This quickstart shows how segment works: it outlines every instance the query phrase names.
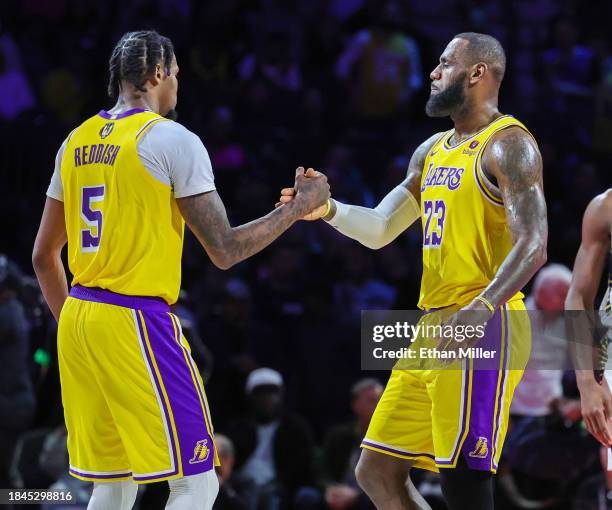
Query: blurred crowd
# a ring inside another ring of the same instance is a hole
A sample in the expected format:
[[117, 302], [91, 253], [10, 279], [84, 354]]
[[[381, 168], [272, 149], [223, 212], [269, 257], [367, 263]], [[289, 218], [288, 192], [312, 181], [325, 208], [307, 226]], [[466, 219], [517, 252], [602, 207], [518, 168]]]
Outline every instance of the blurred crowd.
[[[612, 184], [612, 43], [609, 1], [554, 0], [293, 0], [106, 0], [4, 0], [0, 14], [0, 156], [2, 233], [0, 247], [13, 278], [0, 305], [0, 317], [11, 329], [0, 338], [2, 361], [11, 359], [10, 370], [0, 373], [1, 460], [13, 463], [12, 473], [1, 474], [3, 482], [37, 488], [63, 481], [62, 418], [57, 371], [54, 324], [33, 281], [30, 256], [56, 152], [66, 135], [86, 118], [113, 104], [106, 94], [108, 58], [117, 39], [128, 30], [155, 29], [173, 40], [179, 67], [178, 120], [201, 137], [211, 157], [218, 190], [234, 225], [271, 211], [281, 188], [292, 185], [295, 166], [312, 166], [328, 175], [334, 198], [371, 207], [403, 179], [412, 150], [434, 132], [451, 128], [449, 119], [428, 119], [424, 112], [430, 73], [445, 45], [458, 31], [482, 31], [498, 37], [507, 51], [508, 69], [501, 93], [500, 111], [515, 115], [530, 128], [542, 148], [550, 227], [548, 260], [571, 266], [579, 243], [581, 216], [589, 200]], [[183, 289], [177, 310], [205, 378], [216, 429], [226, 436], [218, 442], [225, 462], [220, 475], [225, 480], [221, 508], [369, 508], [352, 475], [359, 442], [387, 374], [360, 372], [360, 311], [366, 309], [411, 309], [416, 307], [420, 280], [420, 230], [414, 227], [389, 246], [375, 252], [339, 235], [322, 222], [298, 223], [269, 249], [225, 273], [213, 266], [195, 239], [187, 233], [183, 262]], [[544, 409], [562, 420], [533, 417], [520, 430], [579, 423], [571, 404], [557, 405], [560, 398], [576, 396], [570, 376], [561, 374]], [[556, 470], [551, 483], [525, 488], [519, 477], [500, 476], [517, 498], [506, 508], [521, 508], [521, 497], [545, 498], [562, 492], [555, 483], [570, 483]], [[601, 475], [596, 454], [572, 484]], [[434, 501], [439, 491], [435, 479], [421, 473], [419, 483]], [[155, 508], [154, 487], [142, 495], [144, 508]], [[588, 442], [577, 425], [575, 439]], [[517, 451], [534, 451], [515, 440]]]

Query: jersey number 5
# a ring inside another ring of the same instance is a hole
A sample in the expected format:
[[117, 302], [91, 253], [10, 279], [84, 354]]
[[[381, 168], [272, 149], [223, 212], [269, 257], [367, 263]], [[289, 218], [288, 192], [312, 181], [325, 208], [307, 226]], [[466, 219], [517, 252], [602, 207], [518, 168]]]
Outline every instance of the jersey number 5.
[[81, 230], [81, 252], [94, 252], [98, 251], [102, 233], [103, 217], [102, 211], [98, 209], [92, 209], [92, 203], [100, 202], [104, 200], [105, 186], [101, 186], [83, 187], [81, 191], [81, 217], [89, 228]]
[[424, 232], [424, 247], [437, 247], [441, 245], [442, 241], [443, 232], [446, 213], [446, 203], [442, 200], [436, 200], [435, 202], [430, 200], [425, 200], [423, 210], [426, 221]]

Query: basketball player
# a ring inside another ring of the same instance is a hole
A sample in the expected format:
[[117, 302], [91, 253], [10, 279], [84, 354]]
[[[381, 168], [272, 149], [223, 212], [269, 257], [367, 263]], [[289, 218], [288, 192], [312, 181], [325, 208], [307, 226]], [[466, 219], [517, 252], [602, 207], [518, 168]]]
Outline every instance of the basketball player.
[[[575, 260], [572, 280], [565, 305], [566, 310], [593, 310], [597, 292], [604, 268], [606, 258], [612, 259], [611, 243], [612, 223], [612, 188], [594, 198], [587, 207], [583, 219], [581, 244]], [[602, 371], [585, 370], [578, 366], [575, 371], [581, 398], [582, 415], [589, 432], [605, 446], [612, 446], [612, 395], [609, 388], [612, 383], [612, 371], [606, 371], [605, 376]], [[603, 325], [612, 328], [612, 312], [611, 295], [612, 279], [608, 280], [608, 288], [600, 306], [600, 316]], [[610, 329], [604, 338], [605, 344], [601, 346], [605, 353], [610, 335]], [[612, 462], [608, 462], [610, 468], [612, 468]]]
[[[421, 217], [423, 230], [423, 273], [419, 304], [432, 318], [456, 309], [476, 313], [488, 320], [483, 343], [500, 351], [498, 370], [479, 370], [479, 360], [466, 361], [463, 370], [393, 371], [362, 444], [362, 454], [356, 470], [358, 482], [379, 509], [429, 508], [406, 481], [411, 467], [440, 471], [443, 492], [450, 510], [491, 510], [493, 506], [493, 482], [506, 432], [511, 397], [523, 371], [507, 369], [524, 367], [529, 347], [530, 331], [520, 290], [546, 260], [547, 227], [546, 208], [542, 186], [542, 161], [536, 142], [521, 122], [498, 111], [498, 93], [505, 69], [505, 54], [499, 42], [491, 36], [473, 33], [458, 34], [446, 47], [431, 75], [431, 94], [425, 112], [431, 117], [452, 117], [454, 129], [433, 135], [418, 147], [411, 158], [406, 179], [372, 209], [344, 204], [332, 199], [305, 219], [323, 218], [341, 232], [375, 250], [386, 245]], [[281, 204], [291, 203], [296, 190], [289, 188], [281, 191]], [[466, 322], [457, 314], [448, 323]]]
[[[58, 321], [58, 353], [70, 462], [70, 474], [95, 483], [88, 509], [130, 509], [135, 501], [137, 484], [168, 480], [171, 488], [167, 509], [210, 509], [219, 489], [214, 467], [216, 458], [211, 421], [202, 382], [176, 316], [169, 311], [179, 292], [184, 223], [193, 231], [216, 266], [226, 269], [263, 249], [308, 211], [325, 203], [330, 193], [324, 176], [306, 177], [302, 168], [297, 170], [295, 206], [280, 209], [240, 227], [230, 227], [223, 203], [216, 191], [209, 157], [200, 139], [181, 125], [168, 119], [177, 104], [178, 68], [171, 41], [152, 31], [129, 32], [119, 41], [110, 58], [109, 94], [119, 96], [115, 106], [92, 117], [71, 132], [60, 148], [33, 253], [34, 267], [47, 303]], [[60, 255], [66, 241], [70, 271], [74, 275], [70, 294]]]

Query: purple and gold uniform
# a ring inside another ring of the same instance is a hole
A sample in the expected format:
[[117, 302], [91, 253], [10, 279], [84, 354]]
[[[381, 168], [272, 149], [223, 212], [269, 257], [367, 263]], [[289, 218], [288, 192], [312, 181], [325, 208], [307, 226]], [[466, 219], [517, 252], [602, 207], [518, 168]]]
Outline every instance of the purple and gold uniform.
[[169, 309], [179, 296], [184, 223], [174, 198], [214, 190], [209, 158], [200, 140], [185, 128], [154, 113], [138, 109], [114, 116], [102, 111], [71, 132], [58, 154], [55, 173], [47, 195], [64, 202], [69, 264], [73, 277], [71, 293], [61, 312], [58, 328], [58, 350], [63, 403], [67, 428], [71, 475], [85, 480], [108, 481], [131, 479], [140, 484], [202, 473], [213, 468], [216, 458], [212, 425], [202, 381], [177, 317]]
[[[456, 466], [461, 454], [471, 469], [496, 471], [508, 425], [509, 409], [514, 390], [520, 380], [530, 352], [531, 330], [520, 291], [499, 308], [488, 322], [484, 334], [477, 346], [495, 354], [493, 360], [470, 357], [454, 361], [449, 368], [412, 370], [409, 363], [394, 368], [361, 447], [413, 461], [415, 466], [435, 471]], [[419, 306], [428, 311], [421, 324], [440, 324], [453, 313], [469, 303], [490, 284], [513, 245], [503, 202], [498, 189], [488, 180], [481, 167], [481, 157], [493, 134], [515, 125], [526, 130], [522, 124], [511, 116], [502, 116], [471, 137], [454, 146], [448, 144], [454, 130], [444, 133], [433, 146], [425, 160], [421, 184], [421, 207], [423, 231], [423, 272]], [[429, 340], [421, 337], [412, 346], [428, 345]]]

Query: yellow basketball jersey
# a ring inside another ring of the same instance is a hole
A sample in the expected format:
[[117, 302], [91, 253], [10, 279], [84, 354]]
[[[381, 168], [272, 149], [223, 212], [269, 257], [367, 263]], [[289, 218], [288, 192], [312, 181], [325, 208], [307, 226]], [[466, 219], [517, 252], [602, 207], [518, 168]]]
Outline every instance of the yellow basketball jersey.
[[[421, 206], [423, 237], [423, 270], [419, 304], [419, 308], [428, 309], [467, 304], [485, 288], [489, 285], [513, 245], [502, 199], [487, 187], [481, 165], [481, 159], [485, 148], [494, 133], [512, 126], [518, 126], [527, 131], [524, 125], [511, 116], [505, 115], [497, 119], [476, 134], [455, 146], [448, 144], [454, 130], [444, 133], [431, 149], [425, 161], [421, 183]], [[524, 297], [519, 291], [512, 299]]]
[[180, 287], [184, 222], [173, 196], [171, 186], [163, 183], [151, 175], [142, 164], [137, 153], [137, 142], [155, 123], [168, 121], [156, 113], [140, 110], [133, 110], [113, 117], [104, 111], [89, 119], [73, 131], [67, 141], [61, 164], [61, 178], [64, 190], [65, 221], [68, 240], [68, 259], [73, 278], [72, 284], [107, 289], [119, 294], [160, 297], [170, 304], [177, 300]]

